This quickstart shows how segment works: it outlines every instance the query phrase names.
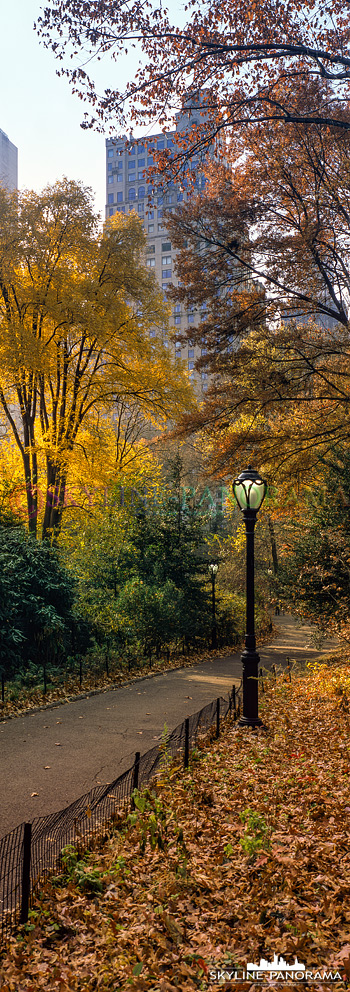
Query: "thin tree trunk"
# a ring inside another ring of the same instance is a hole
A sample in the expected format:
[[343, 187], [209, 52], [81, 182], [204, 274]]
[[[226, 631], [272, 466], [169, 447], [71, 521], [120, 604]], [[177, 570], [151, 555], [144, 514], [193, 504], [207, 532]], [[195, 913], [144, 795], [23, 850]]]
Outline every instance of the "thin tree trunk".
[[37, 502], [36, 477], [34, 482], [31, 460], [30, 454], [26, 451], [22, 455], [24, 469], [27, 507], [28, 523], [29, 532], [35, 536], [37, 533]]
[[274, 574], [277, 575], [278, 569], [278, 562], [277, 547], [276, 543], [274, 527], [272, 519], [268, 514], [268, 525], [270, 538], [272, 558], [274, 571]]

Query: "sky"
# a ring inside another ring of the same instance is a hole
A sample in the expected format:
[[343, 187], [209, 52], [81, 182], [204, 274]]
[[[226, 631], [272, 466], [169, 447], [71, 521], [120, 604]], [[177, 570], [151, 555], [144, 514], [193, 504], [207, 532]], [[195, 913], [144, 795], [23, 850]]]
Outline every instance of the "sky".
[[[44, 0], [6, 0], [2, 6], [0, 34], [0, 128], [18, 148], [19, 188], [39, 191], [63, 177], [81, 181], [92, 188], [97, 211], [104, 216], [105, 196], [105, 136], [91, 131], [84, 131], [80, 126], [86, 106], [77, 97], [72, 95], [68, 82], [56, 75], [57, 64], [52, 53], [44, 48], [33, 28], [33, 24], [45, 4]], [[106, 84], [111, 83], [111, 68], [114, 74], [118, 71], [118, 88], [123, 75], [130, 74], [133, 67], [129, 56], [127, 66], [106, 66]]]

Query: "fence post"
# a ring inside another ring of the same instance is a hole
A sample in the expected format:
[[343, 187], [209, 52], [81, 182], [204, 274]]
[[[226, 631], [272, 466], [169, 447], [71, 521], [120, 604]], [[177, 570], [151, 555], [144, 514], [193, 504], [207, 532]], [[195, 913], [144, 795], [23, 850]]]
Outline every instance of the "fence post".
[[236, 688], [235, 684], [233, 684], [232, 689], [232, 706], [234, 714], [234, 721], [236, 718]]
[[188, 769], [189, 763], [189, 718], [185, 718], [185, 732], [184, 755], [184, 768]]
[[20, 923], [22, 924], [27, 923], [28, 919], [30, 888], [30, 877], [31, 847], [32, 824], [27, 821], [24, 825], [23, 849], [22, 881]]
[[[133, 772], [132, 789], [132, 793], [136, 789], [138, 789], [139, 781], [139, 774], [140, 756], [140, 752], [136, 752], [135, 755]], [[131, 804], [131, 808], [134, 809], [134, 802], [132, 799]]]
[[260, 676], [260, 683], [262, 692], [264, 695], [264, 687], [263, 674], [263, 670], [261, 666], [260, 668], [259, 674]]
[[217, 698], [216, 707], [216, 738], [219, 738], [220, 732], [220, 698]]

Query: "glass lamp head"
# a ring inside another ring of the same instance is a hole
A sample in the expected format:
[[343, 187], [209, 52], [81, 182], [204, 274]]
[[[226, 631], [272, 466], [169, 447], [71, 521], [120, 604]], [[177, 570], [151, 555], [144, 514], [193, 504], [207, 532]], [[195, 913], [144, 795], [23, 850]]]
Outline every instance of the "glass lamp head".
[[214, 564], [209, 564], [209, 566], [208, 567], [211, 574], [212, 575], [216, 575], [218, 570], [218, 565], [213, 563]]
[[267, 484], [254, 469], [248, 466], [248, 469], [242, 472], [233, 484], [233, 492], [239, 507], [242, 511], [247, 510], [253, 510], [257, 512], [260, 508], [266, 495], [267, 488]]

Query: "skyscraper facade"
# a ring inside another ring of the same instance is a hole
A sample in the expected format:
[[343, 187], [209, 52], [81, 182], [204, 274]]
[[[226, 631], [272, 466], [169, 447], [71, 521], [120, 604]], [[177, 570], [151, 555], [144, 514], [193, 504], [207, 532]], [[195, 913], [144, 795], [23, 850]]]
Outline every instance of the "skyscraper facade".
[[[147, 169], [154, 164], [154, 152], [173, 149], [175, 134], [184, 130], [186, 126], [197, 123], [185, 110], [177, 115], [176, 130], [152, 135], [146, 139], [120, 138], [106, 139], [106, 218], [112, 217], [115, 212], [126, 214], [135, 210], [142, 221], [146, 232], [146, 264], [152, 269], [160, 286], [166, 295], [169, 283], [177, 284], [174, 268], [175, 254], [167, 228], [166, 217], [191, 195], [185, 176], [178, 184], [170, 180], [165, 191], [151, 187], [147, 182]], [[195, 361], [201, 352], [189, 342], [184, 346], [180, 340], [181, 333], [199, 320], [201, 316], [179, 304], [174, 304], [171, 322], [174, 337], [174, 346], [175, 357], [184, 360], [191, 375], [205, 389], [206, 373], [199, 376], [194, 370]], [[203, 161], [199, 155], [193, 154], [190, 164], [191, 172], [195, 174], [194, 193], [199, 193], [204, 187]]]
[[18, 149], [9, 139], [7, 135], [0, 129], [0, 184], [11, 193], [18, 188]]

